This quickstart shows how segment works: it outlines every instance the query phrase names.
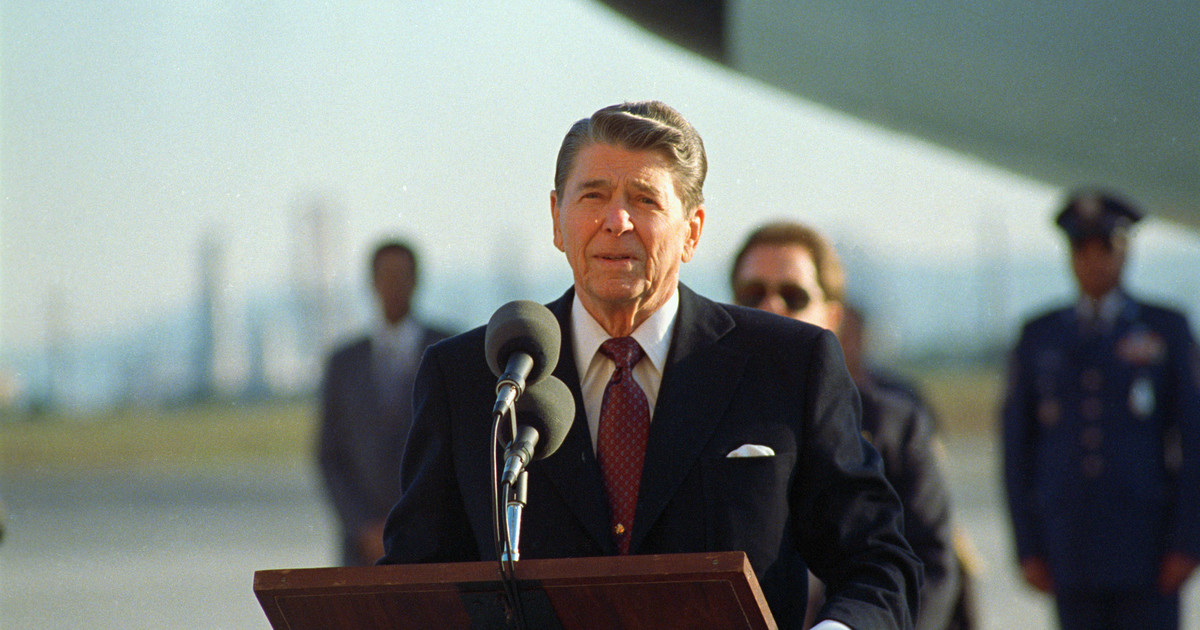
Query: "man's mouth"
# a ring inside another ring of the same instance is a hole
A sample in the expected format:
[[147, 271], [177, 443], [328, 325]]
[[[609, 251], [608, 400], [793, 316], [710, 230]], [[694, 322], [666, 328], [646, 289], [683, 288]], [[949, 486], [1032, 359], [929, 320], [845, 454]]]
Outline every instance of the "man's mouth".
[[602, 254], [597, 257], [607, 261], [630, 261], [634, 260], [634, 257], [630, 255], [618, 254]]

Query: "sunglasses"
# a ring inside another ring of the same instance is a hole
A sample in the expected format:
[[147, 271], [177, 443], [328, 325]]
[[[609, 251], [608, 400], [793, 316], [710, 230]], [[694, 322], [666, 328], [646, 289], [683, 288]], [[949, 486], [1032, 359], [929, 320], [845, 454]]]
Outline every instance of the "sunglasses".
[[737, 285], [734, 290], [734, 299], [739, 306], [758, 307], [769, 295], [778, 295], [783, 301], [787, 309], [792, 312], [798, 312], [803, 310], [811, 303], [811, 296], [807, 290], [795, 284], [787, 283], [779, 285], [768, 285], [760, 281], [751, 281]]

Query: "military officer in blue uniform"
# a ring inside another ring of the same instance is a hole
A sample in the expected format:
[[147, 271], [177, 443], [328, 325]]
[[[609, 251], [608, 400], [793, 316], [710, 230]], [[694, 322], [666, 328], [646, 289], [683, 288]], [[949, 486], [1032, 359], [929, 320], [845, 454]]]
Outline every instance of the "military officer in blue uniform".
[[1054, 595], [1060, 624], [1064, 629], [1131, 628], [1179, 628], [1179, 592], [1200, 559], [1200, 354], [1184, 314], [1135, 300], [1122, 289], [1121, 276], [1127, 256], [1130, 229], [1142, 216], [1139, 210], [1115, 195], [1101, 191], [1082, 191], [1071, 196], [1056, 221], [1069, 238], [1072, 267], [1081, 294], [1076, 303], [1033, 319], [1025, 325], [1011, 359], [1003, 412], [1004, 478], [1019, 564], [1024, 578], [1034, 589]]

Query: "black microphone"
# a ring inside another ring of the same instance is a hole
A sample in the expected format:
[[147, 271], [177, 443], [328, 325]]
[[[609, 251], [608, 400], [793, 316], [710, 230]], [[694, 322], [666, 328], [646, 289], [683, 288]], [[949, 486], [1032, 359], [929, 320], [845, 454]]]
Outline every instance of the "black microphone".
[[554, 453], [561, 445], [570, 429], [575, 417], [575, 401], [569, 388], [558, 378], [551, 376], [531, 385], [516, 404], [517, 428], [515, 439], [510, 443], [505, 452], [505, 466], [500, 484], [513, 484], [519, 475], [532, 460], [544, 458]]
[[497, 395], [493, 417], [506, 413], [527, 387], [543, 379], [557, 365], [561, 343], [561, 331], [557, 320], [547, 308], [537, 302], [518, 300], [503, 305], [493, 314], [487, 326], [485, 338], [485, 352], [489, 367], [499, 379], [496, 387]]

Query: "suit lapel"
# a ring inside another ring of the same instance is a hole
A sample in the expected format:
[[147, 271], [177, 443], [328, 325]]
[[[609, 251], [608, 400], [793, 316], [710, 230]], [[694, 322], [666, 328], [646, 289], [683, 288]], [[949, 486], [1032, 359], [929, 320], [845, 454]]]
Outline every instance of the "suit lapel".
[[579, 376], [576, 369], [571, 331], [570, 314], [574, 294], [573, 289], [548, 306], [559, 322], [562, 333], [562, 348], [558, 364], [553, 374], [564, 382], [573, 393], [576, 410], [575, 419], [567, 436], [557, 452], [541, 462], [541, 471], [559, 491], [564, 501], [603, 551], [608, 554], [616, 554], [617, 549], [609, 530], [610, 515], [601, 477], [592, 447], [582, 395]]
[[717, 341], [734, 327], [733, 320], [722, 310], [680, 284], [680, 306], [666, 368], [651, 426], [630, 548], [635, 551], [696, 462], [703, 448], [716, 429], [734, 393], [746, 361], [744, 354], [717, 345]]

